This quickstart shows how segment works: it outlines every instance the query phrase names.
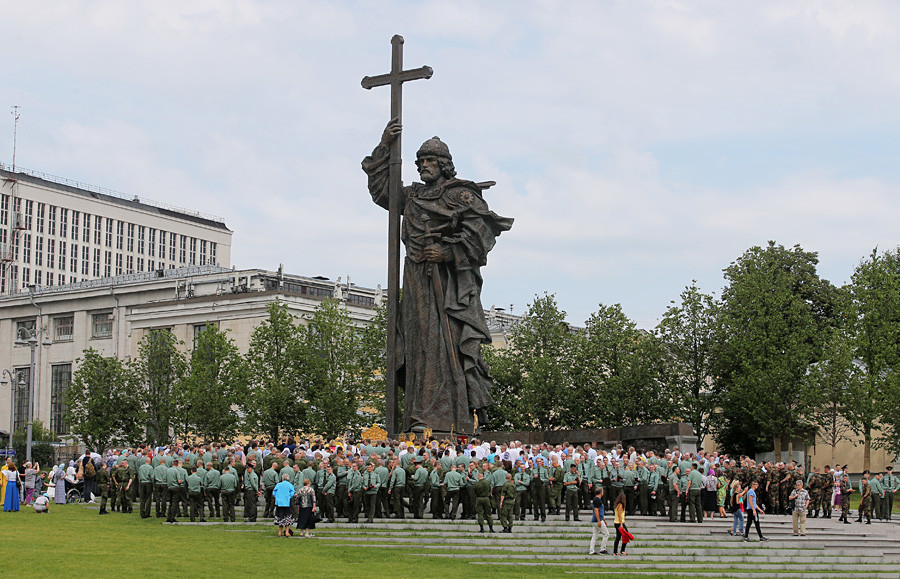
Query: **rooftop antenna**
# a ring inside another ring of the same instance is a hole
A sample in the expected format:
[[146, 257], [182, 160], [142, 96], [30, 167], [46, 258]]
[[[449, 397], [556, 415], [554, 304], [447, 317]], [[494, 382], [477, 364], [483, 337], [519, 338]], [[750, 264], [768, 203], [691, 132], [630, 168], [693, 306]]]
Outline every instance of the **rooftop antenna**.
[[11, 113], [14, 117], [14, 139], [13, 146], [12, 167], [12, 171], [15, 172], [16, 160], [16, 153], [17, 131], [17, 125], [20, 118], [19, 105], [13, 105]]

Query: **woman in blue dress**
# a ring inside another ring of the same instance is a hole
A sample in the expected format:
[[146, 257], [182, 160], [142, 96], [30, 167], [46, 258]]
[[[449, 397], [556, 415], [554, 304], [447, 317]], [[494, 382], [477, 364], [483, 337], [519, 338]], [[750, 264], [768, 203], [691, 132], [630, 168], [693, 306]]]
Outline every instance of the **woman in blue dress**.
[[14, 464], [10, 465], [8, 461], [8, 470], [3, 471], [4, 482], [6, 490], [3, 510], [6, 512], [15, 511], [19, 511], [19, 497], [20, 493], [19, 488], [20, 484], [19, 473]]

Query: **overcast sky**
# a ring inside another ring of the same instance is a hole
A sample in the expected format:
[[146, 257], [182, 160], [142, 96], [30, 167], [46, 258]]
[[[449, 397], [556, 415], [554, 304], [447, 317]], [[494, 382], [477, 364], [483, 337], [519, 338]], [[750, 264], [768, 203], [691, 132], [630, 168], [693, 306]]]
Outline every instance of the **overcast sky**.
[[460, 178], [499, 182], [484, 195], [495, 213], [516, 218], [513, 230], [501, 235], [484, 271], [483, 303], [522, 312], [537, 293], [553, 292], [572, 323], [581, 324], [599, 303], [618, 303], [639, 325], [648, 329], [693, 278], [707, 292], [721, 292], [723, 268], [749, 248], [773, 240], [820, 253], [820, 273], [838, 285], [847, 281], [858, 261], [875, 247], [896, 248], [900, 231], [900, 3], [857, 0], [837, 2], [514, 1], [346, 2], [188, 0], [135, 2], [1, 0], [0, 161], [11, 162], [13, 122], [8, 106], [20, 104], [17, 165], [224, 217], [233, 232], [233, 266], [275, 269], [282, 261], [289, 273], [343, 278], [370, 287], [386, 282], [386, 212], [371, 203], [359, 161], [373, 149], [389, 116], [389, 88], [362, 90], [360, 78], [389, 71], [391, 35], [405, 36], [405, 67], [433, 66], [434, 78], [404, 85], [404, 181], [416, 178], [412, 161], [418, 144], [436, 134], [449, 144]]

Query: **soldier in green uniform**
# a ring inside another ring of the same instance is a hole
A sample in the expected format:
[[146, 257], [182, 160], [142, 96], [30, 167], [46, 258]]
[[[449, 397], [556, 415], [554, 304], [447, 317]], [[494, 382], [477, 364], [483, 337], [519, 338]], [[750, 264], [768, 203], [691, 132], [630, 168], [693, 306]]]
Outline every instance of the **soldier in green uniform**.
[[463, 487], [464, 483], [463, 465], [451, 466], [451, 469], [446, 473], [443, 483], [446, 495], [444, 507], [445, 515], [451, 520], [455, 520], [460, 500], [460, 492]]
[[[263, 517], [268, 518], [274, 516], [274, 496], [273, 494], [274, 488], [280, 480], [280, 474], [278, 462], [272, 462], [271, 468], [267, 468], [264, 472], [262, 482], [265, 494], [265, 507]], [[246, 487], [246, 473], [245, 475], [245, 489]], [[248, 498], [245, 491], [245, 499]]]
[[380, 476], [374, 470], [374, 463], [370, 462], [366, 467], [366, 471], [363, 475], [362, 482], [362, 490], [364, 494], [364, 506], [366, 517], [365, 523], [373, 523], [377, 500], [380, 487]]
[[894, 499], [900, 487], [900, 477], [893, 474], [893, 466], [889, 464], [886, 468], [886, 475], [884, 479], [885, 490], [886, 494], [885, 499], [886, 503], [885, 508], [886, 520], [890, 521], [892, 517]]
[[476, 514], [478, 523], [480, 528], [480, 532], [484, 533], [484, 520], [487, 520], [491, 534], [494, 532], [493, 525], [493, 520], [491, 510], [491, 498], [492, 486], [490, 481], [486, 479], [484, 472], [478, 472], [478, 480], [474, 486], [474, 490], [476, 498]]
[[99, 515], [108, 514], [106, 508], [110, 485], [111, 478], [107, 468], [106, 463], [101, 461], [100, 468], [96, 473], [95, 479], [95, 483], [97, 486], [97, 491], [101, 498]]
[[178, 511], [181, 503], [181, 496], [184, 490], [184, 480], [180, 476], [179, 459], [173, 459], [172, 467], [168, 468], [166, 473], [167, 477], [168, 503], [168, 513], [167, 522], [171, 523], [176, 522], [176, 517], [181, 516]]
[[347, 478], [348, 482], [348, 523], [358, 523], [358, 519], [362, 500], [363, 478], [359, 471], [358, 463], [352, 462]]
[[653, 463], [648, 466], [647, 484], [646, 482], [648, 497], [648, 509], [647, 513], [651, 516], [656, 516], [658, 507], [662, 511], [664, 516], [664, 507], [659, 490], [660, 484], [660, 477], [657, 463]]
[[404, 496], [406, 488], [406, 472], [402, 467], [399, 459], [394, 459], [389, 478], [389, 487], [388, 492], [392, 502], [394, 519], [404, 519], [406, 507], [404, 501]]
[[703, 477], [698, 467], [697, 463], [693, 463], [690, 473], [688, 475], [687, 488], [689, 507], [689, 512], [690, 522], [702, 523], [703, 519], [703, 513], [700, 501], [701, 491], [703, 484]]
[[864, 470], [863, 477], [859, 483], [859, 491], [861, 497], [858, 512], [859, 516], [858, 517], [857, 522], [862, 522], [862, 518], [865, 516], [866, 520], [866, 524], [871, 524], [872, 510], [872, 500], [871, 489], [868, 478], [869, 472]]
[[546, 521], [546, 516], [545, 505], [547, 498], [547, 491], [550, 479], [550, 472], [547, 468], [543, 466], [545, 460], [541, 457], [537, 457], [536, 462], [537, 466], [533, 469], [530, 488], [531, 486], [532, 502], [534, 511], [534, 520], [536, 521], [540, 518], [541, 521]]
[[499, 499], [501, 490], [506, 481], [506, 476], [508, 473], [503, 467], [500, 461], [496, 460], [492, 471], [491, 472], [492, 496], [492, 506], [496, 511], [499, 517]]
[[525, 514], [528, 496], [531, 480], [531, 474], [527, 472], [521, 461], [517, 461], [515, 474], [513, 478], [516, 491], [516, 499], [514, 509], [514, 516], [521, 521], [525, 521]]
[[[258, 515], [258, 503], [259, 497], [262, 493], [260, 486], [259, 476], [252, 465], [248, 464], [245, 470], [243, 479], [244, 497], [244, 512], [243, 517], [245, 522], [256, 522]], [[272, 473], [277, 477], [279, 471], [268, 468], [264, 474]], [[266, 517], [264, 511], [264, 518]]]
[[336, 477], [336, 489], [335, 498], [337, 511], [336, 516], [341, 517], [349, 517], [347, 482], [348, 468], [344, 459], [340, 457], [335, 462], [334, 473]]
[[131, 472], [127, 462], [123, 460], [115, 470], [113, 476], [116, 482], [117, 495], [117, 499], [121, 512], [131, 512], [130, 501], [130, 493], [132, 482]]
[[422, 464], [422, 457], [416, 457], [414, 464], [415, 470], [412, 479], [413, 486], [412, 489], [412, 498], [411, 505], [414, 518], [418, 519], [422, 519], [424, 515], [424, 496], [426, 483], [429, 478], [429, 474]]
[[839, 486], [841, 495], [841, 516], [839, 520], [842, 520], [844, 524], [851, 524], [849, 520], [850, 508], [850, 496], [853, 491], [852, 486], [849, 481], [849, 478], [847, 474], [843, 475]]
[[166, 517], [168, 497], [167, 476], [167, 467], [164, 460], [159, 460], [157, 466], [154, 467], [153, 475], [156, 504], [156, 518]]
[[562, 482], [565, 475], [565, 471], [562, 466], [558, 463], [555, 454], [552, 459], [552, 463], [550, 468], [549, 491], [549, 506], [551, 514], [559, 515], [562, 501]]
[[330, 464], [326, 464], [325, 468], [323, 469], [325, 473], [322, 484], [323, 509], [326, 522], [331, 523], [335, 523], [335, 505], [336, 477]]
[[511, 534], [514, 520], [513, 514], [517, 493], [512, 474], [506, 474], [506, 481], [501, 489], [500, 498], [500, 523], [503, 528], [500, 532]]
[[379, 457], [375, 462], [374, 472], [379, 476], [379, 487], [378, 496], [376, 502], [375, 518], [388, 518], [390, 510], [388, 488], [390, 473], [389, 469], [386, 467], [383, 459]]
[[649, 512], [650, 497], [649, 484], [649, 477], [650, 473], [649, 469], [645, 463], [641, 462], [636, 470], [637, 474], [637, 497], [641, 515], [643, 516], [647, 516]]
[[629, 516], [633, 515], [636, 509], [637, 503], [637, 471], [630, 465], [625, 468], [624, 474], [623, 485], [626, 501], [626, 514]]
[[885, 495], [884, 486], [882, 482], [882, 473], [876, 473], [874, 477], [869, 482], [873, 505], [872, 510], [873, 515], [876, 519], [883, 519], [884, 517], [883, 508]]
[[221, 518], [220, 498], [221, 480], [221, 474], [214, 466], [214, 462], [208, 462], [206, 465], [206, 477], [205, 479], [206, 495], [210, 517]]
[[201, 523], [206, 521], [203, 509], [203, 504], [202, 485], [203, 479], [198, 473], [198, 468], [195, 466], [191, 466], [191, 473], [187, 478], [188, 493], [190, 502], [190, 518], [191, 522], [195, 522], [199, 518]]
[[444, 472], [441, 463], [437, 462], [433, 467], [430, 474], [431, 512], [433, 519], [443, 519], [443, 514], [444, 498], [443, 494], [444, 488], [443, 482]]
[[151, 463], [151, 457], [146, 457], [143, 463], [138, 468], [138, 478], [140, 502], [140, 514], [141, 518], [149, 518], [150, 516], [153, 491], [153, 473], [154, 469]]
[[578, 505], [581, 480], [578, 471], [577, 465], [573, 463], [570, 467], [570, 471], [563, 476], [562, 485], [565, 489], [565, 517], [566, 521], [570, 521], [570, 514], [574, 514], [574, 520], [579, 522], [579, 505]]
[[477, 465], [473, 459], [467, 463], [465, 475], [465, 486], [461, 491], [461, 495], [463, 504], [462, 515], [462, 519], [467, 520], [475, 518], [475, 502], [474, 485], [477, 481]]
[[[668, 476], [669, 522], [676, 522], [679, 503], [681, 502], [682, 491], [680, 473], [680, 467], [674, 464]], [[683, 522], [684, 512], [682, 509], [682, 520]]]
[[222, 502], [223, 518], [224, 522], [235, 522], [235, 496], [238, 486], [238, 481], [230, 466], [226, 465], [220, 479], [220, 485]]

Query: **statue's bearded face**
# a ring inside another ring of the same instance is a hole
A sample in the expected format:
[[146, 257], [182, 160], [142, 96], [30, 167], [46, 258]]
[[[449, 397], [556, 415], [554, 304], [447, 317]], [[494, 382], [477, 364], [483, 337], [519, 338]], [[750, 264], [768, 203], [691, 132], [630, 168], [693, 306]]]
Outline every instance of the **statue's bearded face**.
[[441, 173], [440, 165], [438, 157], [430, 155], [425, 155], [416, 160], [419, 174], [424, 183], [430, 184], [438, 180]]

